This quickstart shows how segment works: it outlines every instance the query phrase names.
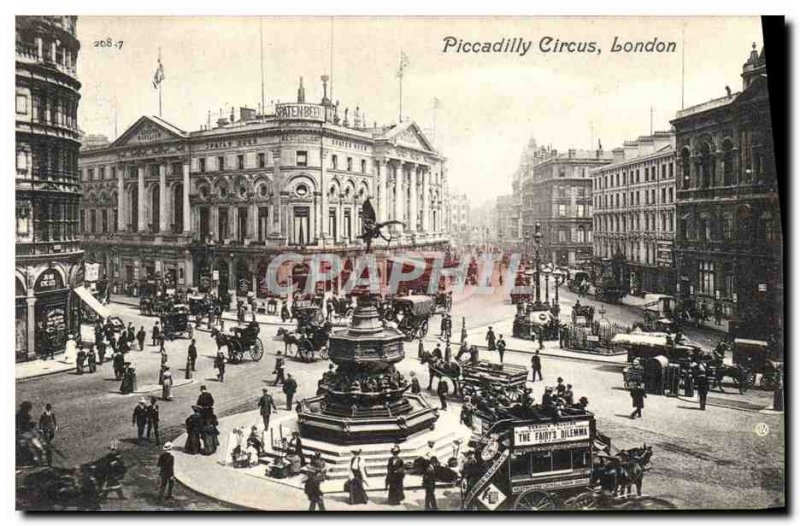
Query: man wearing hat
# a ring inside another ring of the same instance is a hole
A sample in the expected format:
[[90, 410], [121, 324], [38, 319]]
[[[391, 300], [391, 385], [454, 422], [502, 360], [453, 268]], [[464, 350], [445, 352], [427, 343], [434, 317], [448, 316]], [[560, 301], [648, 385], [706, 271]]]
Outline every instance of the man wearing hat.
[[[162, 448], [162, 452], [159, 456], [157, 463], [159, 470], [159, 477], [160, 481], [159, 486], [159, 498], [172, 499], [172, 494], [174, 482], [174, 458], [171, 452], [172, 450], [172, 442], [166, 442]], [[164, 494], [166, 489], [166, 497]]]
[[299, 458], [301, 467], [306, 465], [306, 461], [303, 452], [302, 440], [298, 431], [292, 431], [292, 437], [288, 443], [289, 450], [293, 453]]
[[298, 385], [296, 381], [291, 374], [288, 374], [287, 378], [283, 385], [283, 391], [286, 396], [286, 410], [291, 412], [292, 406], [292, 400], [295, 393], [297, 391]]
[[[320, 485], [325, 478], [324, 461], [322, 461], [323, 469], [312, 469], [308, 471], [304, 486], [304, 490], [309, 500], [309, 511], [325, 511], [322, 491]], [[315, 455], [312, 465], [316, 462], [321, 461], [321, 455], [318, 451]]]
[[272, 397], [267, 388], [262, 388], [262, 395], [258, 402], [258, 408], [264, 424], [265, 433], [269, 428], [269, 426], [272, 410], [277, 412], [277, 408]]
[[641, 418], [642, 415], [641, 412], [644, 406], [644, 398], [646, 398], [646, 394], [645, 390], [642, 386], [642, 384], [637, 382], [631, 387], [630, 391], [630, 395], [632, 399], [632, 404], [635, 410], [631, 413], [630, 418], [633, 419], [637, 417]]
[[281, 351], [278, 351], [277, 354], [274, 372], [275, 376], [274, 386], [277, 386], [279, 382], [283, 384], [285, 381], [284, 373], [285, 369], [285, 364], [283, 356]]
[[541, 405], [545, 407], [551, 406], [553, 403], [553, 390], [552, 386], [547, 386], [543, 394], [542, 401]]
[[133, 412], [132, 419], [132, 424], [137, 426], [137, 433], [138, 441], [140, 442], [144, 439], [147, 420], [147, 403], [145, 399], [141, 398], [138, 403]]
[[496, 345], [499, 354], [500, 362], [503, 363], [504, 359], [504, 355], [506, 347], [506, 343], [503, 337], [503, 335], [500, 335]]
[[155, 321], [152, 330], [152, 346], [156, 346], [159, 345], [160, 337], [160, 330], [159, 321]]
[[387, 473], [385, 481], [385, 488], [388, 489], [388, 504], [393, 505], [399, 505], [404, 499], [404, 484], [405, 468], [403, 460], [399, 456], [400, 448], [396, 443], [391, 450], [392, 457], [388, 460]]
[[156, 446], [160, 444], [159, 427], [159, 422], [160, 418], [159, 413], [159, 409], [156, 397], [150, 397], [150, 405], [146, 407], [147, 423], [146, 436], [149, 441], [152, 432], [155, 439]]

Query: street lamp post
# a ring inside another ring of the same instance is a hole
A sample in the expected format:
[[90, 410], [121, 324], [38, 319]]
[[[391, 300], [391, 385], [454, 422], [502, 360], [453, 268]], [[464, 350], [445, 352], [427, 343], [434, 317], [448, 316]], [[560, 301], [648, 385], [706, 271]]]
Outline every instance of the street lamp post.
[[545, 303], [549, 305], [550, 302], [549, 297], [549, 280], [551, 272], [548, 268], [544, 268], [546, 269], [543, 271], [545, 283]]
[[538, 306], [541, 302], [540, 291], [540, 278], [541, 274], [540, 261], [540, 247], [542, 234], [541, 233], [541, 227], [539, 223], [535, 223], [534, 241], [536, 270], [535, 277], [535, 302]]

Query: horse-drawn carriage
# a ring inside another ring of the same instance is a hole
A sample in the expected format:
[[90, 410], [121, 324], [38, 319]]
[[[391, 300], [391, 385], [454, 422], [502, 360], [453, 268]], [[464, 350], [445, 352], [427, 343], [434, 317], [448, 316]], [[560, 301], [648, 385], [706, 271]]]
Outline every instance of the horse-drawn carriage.
[[[279, 328], [276, 336], [279, 340], [284, 342], [284, 352], [287, 357], [295, 357], [305, 362], [313, 361], [318, 356], [323, 359], [328, 359], [328, 340], [332, 327], [331, 323], [325, 320], [320, 307], [312, 302], [304, 302], [293, 306], [297, 325], [295, 331], [291, 331], [283, 327]], [[296, 352], [292, 354], [293, 347]]]
[[228, 353], [228, 361], [231, 363], [238, 363], [243, 361], [245, 354], [249, 355], [253, 361], [260, 361], [264, 353], [264, 346], [258, 335], [260, 331], [259, 323], [253, 321], [248, 323], [245, 327], [233, 327], [230, 333], [224, 333], [214, 327], [211, 332], [211, 337], [215, 339], [218, 348], [227, 347]]
[[542, 339], [547, 340], [551, 339], [554, 335], [557, 339], [558, 329], [558, 321], [554, 315], [550, 308], [538, 308], [537, 305], [528, 303], [524, 308], [521, 304], [517, 305], [518, 311], [514, 319], [512, 327], [512, 335], [517, 338], [535, 340], [541, 335]]
[[397, 328], [405, 334], [407, 341], [411, 341], [418, 337], [422, 338], [426, 336], [429, 326], [429, 321], [434, 311], [434, 302], [431, 297], [422, 295], [408, 295], [410, 296], [397, 297], [393, 299], [389, 308], [384, 311], [383, 319], [386, 321], [393, 321], [397, 323]]
[[568, 269], [567, 288], [572, 292], [580, 295], [584, 295], [588, 292], [591, 282], [590, 273], [584, 270], [578, 269]]
[[645, 331], [665, 332], [673, 333], [677, 332], [678, 327], [676, 319], [676, 301], [674, 297], [669, 295], [652, 295], [652, 301], [645, 304], [644, 321], [644, 326]]
[[160, 317], [162, 328], [162, 333], [167, 340], [172, 340], [183, 334], [187, 339], [192, 339], [193, 335], [193, 327], [189, 320], [191, 312], [188, 306], [183, 304], [175, 305], [169, 312], [162, 313]]
[[757, 375], [762, 374], [758, 386], [767, 389], [773, 389], [777, 386], [783, 372], [783, 355], [777, 348], [772, 348], [768, 342], [761, 340], [740, 339], [736, 338], [733, 343], [733, 351], [732, 360], [734, 364], [742, 367], [748, 371], [748, 383], [753, 386], [756, 382]]
[[[628, 492], [634, 484], [640, 495], [642, 478], [652, 455], [652, 449], [646, 446], [620, 452], [613, 456], [605, 451], [612, 446], [599, 442], [593, 414], [585, 409], [573, 409], [568, 413], [559, 413], [540, 406], [517, 407], [507, 418], [489, 422], [477, 417], [473, 423], [473, 430], [480, 434], [469, 443], [475, 449], [462, 468], [462, 510], [490, 510], [539, 511], [604, 509], [630, 506], [634, 501], [617, 501], [608, 497], [619, 489]], [[596, 489], [596, 483], [602, 479], [600, 458], [616, 459], [614, 476], [602, 480], [613, 480], [613, 488], [606, 486], [606, 494]]]
[[571, 316], [573, 325], [583, 327], [591, 327], [594, 320], [594, 307], [590, 305], [581, 305], [579, 301], [577, 301], [573, 307]]

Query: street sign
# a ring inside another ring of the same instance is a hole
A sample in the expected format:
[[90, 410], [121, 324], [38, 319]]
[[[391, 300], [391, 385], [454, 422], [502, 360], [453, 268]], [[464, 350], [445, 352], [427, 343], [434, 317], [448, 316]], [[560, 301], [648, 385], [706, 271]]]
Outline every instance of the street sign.
[[478, 497], [478, 501], [489, 510], [493, 511], [501, 505], [508, 497], [498, 488], [494, 484], [490, 484], [483, 492], [481, 492]]

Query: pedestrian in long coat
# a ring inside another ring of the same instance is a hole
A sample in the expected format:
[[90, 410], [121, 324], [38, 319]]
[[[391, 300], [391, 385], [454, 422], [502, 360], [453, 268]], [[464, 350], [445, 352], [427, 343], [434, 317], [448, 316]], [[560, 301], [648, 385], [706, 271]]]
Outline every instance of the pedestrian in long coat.
[[196, 371], [196, 367], [197, 351], [195, 339], [192, 339], [188, 349], [188, 356], [190, 364], [191, 371]]
[[646, 398], [646, 393], [641, 383], [637, 383], [630, 389], [630, 395], [632, 399], [632, 404], [635, 409], [630, 416], [631, 419], [642, 416], [641, 412], [644, 406], [644, 398]]
[[102, 365], [104, 363], [105, 359], [106, 348], [106, 344], [102, 338], [96, 342], [98, 361], [98, 365]]
[[447, 410], [447, 406], [446, 397], [448, 393], [449, 389], [446, 381], [441, 377], [437, 386], [437, 394], [440, 400], [441, 410]]
[[159, 343], [161, 331], [160, 332], [159, 322], [155, 320], [152, 330], [152, 346], [157, 346]]
[[89, 373], [95, 373], [97, 369], [97, 361], [95, 352], [93, 348], [90, 348], [86, 356], [88, 369], [89, 369]]
[[218, 369], [217, 378], [219, 382], [224, 382], [225, 366], [225, 358], [223, 352], [219, 351], [214, 361], [214, 368]]
[[172, 499], [172, 494], [174, 482], [174, 457], [171, 452], [172, 450], [172, 443], [168, 442], [163, 446], [163, 450], [159, 457], [157, 463], [159, 470], [159, 498]]
[[76, 360], [76, 371], [78, 375], [83, 374], [86, 358], [86, 353], [81, 345], [77, 351]]
[[140, 330], [137, 332], [136, 337], [138, 344], [139, 348], [138, 349], [139, 351], [143, 351], [144, 349], [146, 337], [146, 332], [143, 326], [140, 326]]
[[211, 417], [206, 420], [202, 428], [203, 452], [206, 455], [210, 455], [215, 453], [219, 445], [219, 432], [217, 428], [218, 423], [215, 416], [211, 415]]
[[185, 424], [187, 432], [187, 440], [183, 450], [189, 454], [196, 454], [201, 453], [202, 449], [201, 444], [201, 436], [204, 423], [198, 406], [193, 406], [193, 414], [186, 419]]
[[435, 493], [435, 486], [436, 482], [435, 469], [433, 463], [429, 463], [424, 472], [422, 480], [422, 484], [425, 491], [425, 510], [438, 510]]
[[304, 484], [304, 490], [309, 500], [309, 511], [316, 511], [317, 508], [320, 511], [325, 511], [325, 508], [323, 498], [323, 493], [321, 490], [321, 483], [323, 479], [322, 474], [315, 470], [307, 472], [307, 477]]
[[535, 382], [538, 373], [539, 380], [542, 380], [542, 369], [541, 358], [537, 349], [531, 359], [532, 377], [532, 382]]
[[353, 456], [350, 462], [350, 467], [351, 477], [348, 482], [349, 504], [367, 504], [368, 498], [364, 486], [367, 475], [364, 462], [361, 456], [361, 449], [352, 450]]
[[393, 505], [400, 504], [404, 499], [404, 486], [405, 468], [403, 460], [399, 457], [400, 449], [396, 444], [391, 450], [392, 457], [389, 460], [387, 466], [387, 473], [385, 481], [385, 485], [388, 490], [388, 504]]
[[698, 374], [695, 382], [698, 393], [700, 406], [700, 410], [705, 410], [707, 397], [709, 390], [709, 380], [707, 374], [703, 372]]
[[492, 351], [496, 349], [496, 338], [493, 330], [491, 326], [488, 329], [486, 336], [487, 346], [488, 346], [488, 350]]
[[298, 386], [296, 380], [289, 373], [283, 387], [283, 391], [286, 396], [286, 410], [290, 411], [292, 408], [292, 400]]
[[155, 397], [150, 397], [150, 406], [147, 406], [147, 423], [146, 436], [149, 441], [151, 434], [154, 436], [156, 445], [160, 444], [159, 426], [160, 418], [160, 411]]
[[121, 380], [123, 376], [124, 370], [124, 357], [121, 352], [115, 351], [112, 358], [112, 366], [114, 371], [115, 379], [117, 380]]
[[146, 400], [142, 397], [134, 409], [132, 417], [132, 424], [137, 427], [137, 438], [140, 443], [145, 437], [145, 432], [147, 421], [147, 413]]

